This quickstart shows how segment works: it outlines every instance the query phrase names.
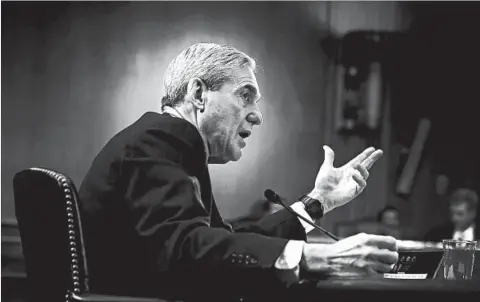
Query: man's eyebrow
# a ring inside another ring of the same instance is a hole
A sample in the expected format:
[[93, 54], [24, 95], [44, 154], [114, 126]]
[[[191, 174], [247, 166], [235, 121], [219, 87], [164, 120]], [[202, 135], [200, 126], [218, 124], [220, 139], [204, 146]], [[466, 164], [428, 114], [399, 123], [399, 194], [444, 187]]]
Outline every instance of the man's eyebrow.
[[250, 90], [253, 94], [258, 95], [258, 91], [256, 87], [251, 84], [245, 84], [240, 86], [235, 90], [237, 93], [244, 89], [246, 89]]

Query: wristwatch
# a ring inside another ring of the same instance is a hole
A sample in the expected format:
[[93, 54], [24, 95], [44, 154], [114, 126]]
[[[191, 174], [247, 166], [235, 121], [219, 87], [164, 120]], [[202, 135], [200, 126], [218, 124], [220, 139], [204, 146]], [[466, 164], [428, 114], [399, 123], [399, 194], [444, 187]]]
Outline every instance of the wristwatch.
[[306, 195], [304, 195], [300, 197], [299, 201], [300, 201], [305, 204], [305, 208], [307, 212], [314, 220], [322, 218], [324, 214], [324, 207], [321, 201], [318, 200], [310, 197]]

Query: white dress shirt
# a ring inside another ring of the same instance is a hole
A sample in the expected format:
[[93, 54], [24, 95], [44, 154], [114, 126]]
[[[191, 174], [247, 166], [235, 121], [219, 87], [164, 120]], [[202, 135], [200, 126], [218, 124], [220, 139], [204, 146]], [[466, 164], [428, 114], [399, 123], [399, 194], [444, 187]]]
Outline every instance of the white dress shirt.
[[[300, 264], [303, 254], [303, 249], [306, 242], [297, 240], [290, 240], [286, 245], [282, 253], [277, 260], [275, 264], [275, 268], [281, 272], [288, 273], [285, 275], [279, 277], [289, 279], [298, 279], [299, 275], [300, 268]], [[313, 220], [306, 211], [305, 206], [302, 202], [298, 201], [289, 207], [298, 214], [302, 216], [313, 223]], [[299, 218], [297, 218], [300, 222], [304, 228], [307, 234], [315, 228]]]
[[475, 237], [475, 225], [473, 225], [463, 231], [457, 230], [454, 231], [453, 238], [455, 240], [466, 240], [473, 241]]

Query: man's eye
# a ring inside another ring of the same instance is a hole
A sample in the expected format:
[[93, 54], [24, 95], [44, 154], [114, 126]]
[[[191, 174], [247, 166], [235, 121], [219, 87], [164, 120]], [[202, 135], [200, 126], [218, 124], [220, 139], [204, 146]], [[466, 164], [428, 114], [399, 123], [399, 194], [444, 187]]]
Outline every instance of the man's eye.
[[243, 93], [242, 96], [243, 99], [248, 100], [250, 96], [251, 95], [247, 92], [245, 93]]

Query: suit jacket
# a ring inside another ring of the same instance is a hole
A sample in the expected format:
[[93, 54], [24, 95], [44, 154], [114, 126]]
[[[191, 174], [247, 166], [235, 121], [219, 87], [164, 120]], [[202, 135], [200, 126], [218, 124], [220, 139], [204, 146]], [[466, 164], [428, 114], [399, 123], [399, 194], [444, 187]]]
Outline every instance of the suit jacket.
[[[425, 236], [425, 241], [437, 242], [441, 242], [444, 239], [452, 239], [453, 237], [454, 231], [454, 227], [452, 223], [448, 223], [432, 228]], [[475, 229], [474, 232], [474, 238], [476, 239], [480, 239], [480, 231], [477, 230], [479, 229]]]
[[96, 157], [79, 190], [85, 231], [84, 235], [92, 289], [104, 293], [144, 296], [155, 296], [168, 299], [187, 299], [218, 293], [218, 287], [232, 295], [246, 291], [254, 284], [259, 282], [266, 286], [278, 286], [273, 267], [289, 239], [306, 240], [305, 231], [298, 219], [286, 211], [280, 211], [261, 220], [258, 224], [235, 231], [223, 220], [217, 208], [212, 191], [204, 144], [198, 130], [187, 121], [164, 114], [148, 112], [137, 121], [113, 137]]

